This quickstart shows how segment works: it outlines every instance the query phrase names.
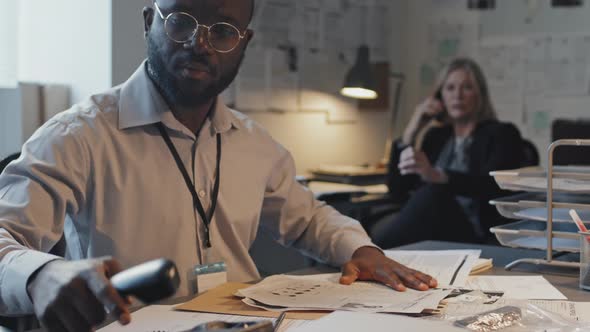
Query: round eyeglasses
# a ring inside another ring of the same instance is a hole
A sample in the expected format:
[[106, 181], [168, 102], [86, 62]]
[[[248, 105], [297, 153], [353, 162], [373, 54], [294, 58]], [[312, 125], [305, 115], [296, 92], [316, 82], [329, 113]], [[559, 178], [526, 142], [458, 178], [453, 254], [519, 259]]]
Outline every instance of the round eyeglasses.
[[164, 16], [156, 2], [154, 2], [155, 9], [164, 22], [164, 28], [167, 35], [172, 41], [179, 43], [185, 43], [189, 42], [194, 38], [198, 31], [199, 27], [207, 28], [207, 39], [210, 46], [216, 51], [222, 53], [228, 53], [235, 49], [241, 40], [245, 37], [245, 33], [241, 34], [238, 28], [229, 23], [223, 22], [219, 22], [209, 26], [199, 24], [196, 18], [185, 12], [174, 12]]

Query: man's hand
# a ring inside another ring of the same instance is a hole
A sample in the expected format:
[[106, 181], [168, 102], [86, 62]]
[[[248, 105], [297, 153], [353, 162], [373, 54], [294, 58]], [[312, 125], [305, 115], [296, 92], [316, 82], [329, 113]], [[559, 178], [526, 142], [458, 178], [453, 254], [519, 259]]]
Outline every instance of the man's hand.
[[49, 262], [34, 274], [28, 282], [27, 289], [33, 304], [35, 312], [41, 323], [48, 331], [91, 331], [94, 327], [105, 320], [107, 311], [112, 314], [124, 325], [129, 323], [131, 319], [128, 308], [130, 301], [121, 297], [109, 282], [110, 277], [121, 270], [120, 265], [114, 260], [105, 258], [75, 261], [58, 260]]
[[343, 266], [340, 281], [341, 284], [350, 285], [356, 280], [371, 281], [376, 281], [391, 287], [399, 291], [406, 291], [406, 286], [418, 290], [426, 290], [437, 286], [437, 281], [430, 276], [415, 270], [406, 267], [388, 258], [378, 249], [371, 247], [361, 247], [354, 252], [352, 259]]

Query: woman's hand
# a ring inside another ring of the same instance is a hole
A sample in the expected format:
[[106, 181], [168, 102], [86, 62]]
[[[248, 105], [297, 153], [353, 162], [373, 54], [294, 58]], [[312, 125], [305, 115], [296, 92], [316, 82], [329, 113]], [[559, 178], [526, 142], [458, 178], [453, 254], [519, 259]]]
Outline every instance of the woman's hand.
[[414, 139], [418, 132], [427, 122], [426, 120], [430, 119], [444, 112], [444, 108], [441, 101], [433, 97], [429, 97], [419, 104], [416, 107], [412, 117], [409, 122], [404, 131], [402, 138], [403, 142], [408, 145], [412, 144]]
[[424, 152], [415, 150], [413, 147], [408, 147], [401, 152], [398, 166], [401, 175], [412, 174], [418, 174], [424, 182], [437, 183], [446, 183], [448, 179], [445, 173], [441, 169], [433, 167], [428, 158]]
[[425, 99], [422, 103], [417, 106], [415, 112], [419, 114], [421, 118], [422, 117], [432, 118], [436, 116], [444, 111], [444, 108], [441, 101], [439, 99], [432, 97], [428, 97], [430, 98]]

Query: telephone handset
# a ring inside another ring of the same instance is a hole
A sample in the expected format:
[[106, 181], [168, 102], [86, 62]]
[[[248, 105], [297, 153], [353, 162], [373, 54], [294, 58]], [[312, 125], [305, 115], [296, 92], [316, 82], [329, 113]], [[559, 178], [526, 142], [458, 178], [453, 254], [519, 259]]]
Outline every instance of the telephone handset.
[[439, 101], [443, 109], [442, 112], [440, 112], [434, 116], [432, 118], [440, 122], [444, 122], [448, 115], [448, 113], [444, 105], [441, 90], [439, 90], [434, 94], [434, 98]]

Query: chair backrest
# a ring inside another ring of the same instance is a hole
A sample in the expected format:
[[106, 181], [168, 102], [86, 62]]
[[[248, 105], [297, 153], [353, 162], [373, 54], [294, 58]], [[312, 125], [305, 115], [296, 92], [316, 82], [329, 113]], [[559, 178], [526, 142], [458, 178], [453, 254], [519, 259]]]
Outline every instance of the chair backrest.
[[[552, 122], [552, 128], [551, 137], [552, 141], [560, 139], [590, 139], [590, 120], [557, 119]], [[590, 147], [583, 146], [579, 147], [575, 146], [563, 146], [556, 149], [555, 148], [553, 162], [556, 165], [590, 165]]]
[[19, 158], [20, 154], [21, 153], [15, 153], [8, 156], [0, 161], [0, 173], [2, 173], [5, 168], [10, 162]]
[[521, 163], [521, 167], [534, 166], [539, 165], [540, 161], [539, 154], [536, 147], [532, 142], [528, 140], [523, 138], [522, 141], [522, 149], [523, 153]]

